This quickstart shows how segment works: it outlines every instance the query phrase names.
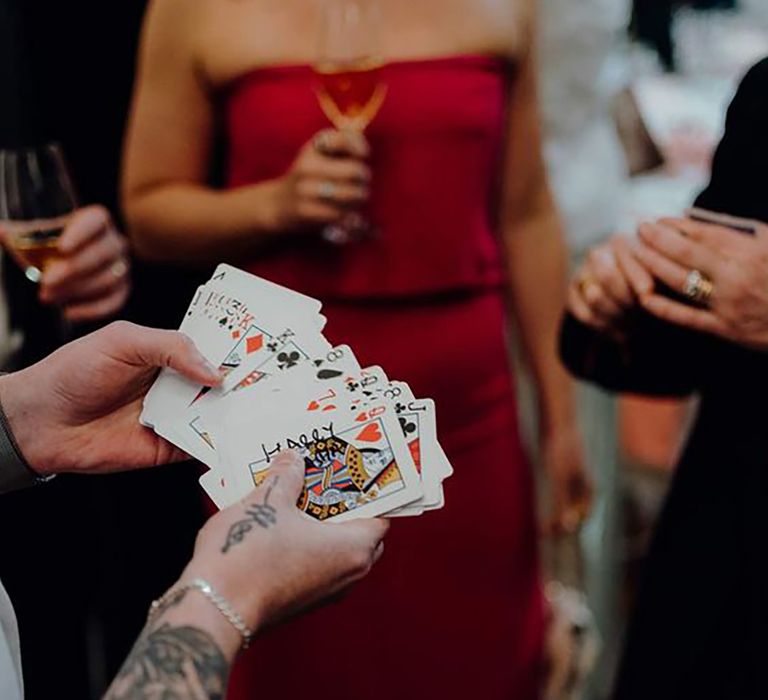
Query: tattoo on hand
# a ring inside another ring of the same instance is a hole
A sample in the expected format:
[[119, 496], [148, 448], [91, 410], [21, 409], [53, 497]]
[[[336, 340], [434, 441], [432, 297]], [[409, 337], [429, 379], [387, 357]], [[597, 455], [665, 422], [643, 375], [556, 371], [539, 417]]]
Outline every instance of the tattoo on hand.
[[222, 553], [226, 554], [232, 547], [242, 542], [247, 534], [257, 525], [264, 529], [268, 529], [277, 522], [277, 510], [268, 503], [272, 491], [279, 481], [277, 475], [267, 489], [262, 503], [248, 506], [244, 512], [247, 517], [234, 523], [228, 532], [226, 540], [222, 549]]
[[143, 635], [131, 652], [104, 700], [223, 700], [226, 690], [229, 663], [216, 643], [204, 630], [189, 626], [174, 627], [167, 623]]

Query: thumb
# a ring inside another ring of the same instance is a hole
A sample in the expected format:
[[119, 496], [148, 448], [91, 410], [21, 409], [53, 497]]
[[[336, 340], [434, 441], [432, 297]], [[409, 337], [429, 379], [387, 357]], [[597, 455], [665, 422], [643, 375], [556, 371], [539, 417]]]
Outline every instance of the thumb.
[[278, 500], [294, 506], [299, 497], [304, 486], [305, 463], [303, 458], [294, 450], [282, 450], [274, 459], [269, 470], [269, 482], [273, 487]]
[[192, 340], [181, 332], [148, 328], [120, 320], [112, 324], [99, 333], [111, 354], [121, 356], [123, 360], [134, 365], [173, 369], [189, 380], [208, 386], [218, 386], [221, 382], [221, 375], [198, 350]]

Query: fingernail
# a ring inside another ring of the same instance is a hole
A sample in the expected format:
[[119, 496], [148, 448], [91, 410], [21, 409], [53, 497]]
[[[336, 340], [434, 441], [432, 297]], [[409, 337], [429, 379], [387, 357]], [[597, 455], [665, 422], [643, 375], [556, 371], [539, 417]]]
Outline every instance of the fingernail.
[[198, 352], [198, 357], [197, 361], [199, 365], [206, 374], [209, 375], [211, 379], [215, 379], [217, 382], [222, 380], [222, 376], [220, 371], [206, 358], [202, 354]]
[[303, 460], [300, 454], [294, 449], [284, 449], [280, 451], [275, 459], [290, 466], [297, 467], [303, 463]]

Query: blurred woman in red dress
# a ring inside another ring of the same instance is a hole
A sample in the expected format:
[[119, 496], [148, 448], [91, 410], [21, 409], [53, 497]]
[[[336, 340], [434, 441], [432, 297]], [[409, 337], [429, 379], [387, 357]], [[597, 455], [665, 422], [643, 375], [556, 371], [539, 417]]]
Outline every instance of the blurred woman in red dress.
[[[232, 698], [264, 697], [373, 700], [401, 695], [530, 699], [538, 695], [544, 623], [532, 478], [521, 444], [506, 335], [510, 309], [538, 389], [543, 457], [552, 485], [553, 518], [560, 524], [573, 519], [587, 488], [576, 429], [570, 382], [556, 360], [555, 341], [565, 285], [564, 245], [542, 166], [532, 60], [533, 0], [389, 0], [382, 4], [380, 26], [387, 96], [365, 136], [333, 130], [318, 105], [312, 66], [320, 4], [302, 0], [154, 0], [147, 21], [126, 151], [124, 201], [135, 247], [144, 258], [192, 265], [226, 260], [324, 301], [329, 341], [352, 345], [361, 364], [381, 364], [392, 377], [408, 381], [417, 395], [436, 399], [440, 438], [457, 473], [447, 484], [444, 510], [394, 522], [386, 556], [376, 572], [344, 601], [265, 637], [241, 662], [229, 692]], [[322, 229], [360, 210], [372, 222], [376, 232], [336, 246], [324, 240]], [[217, 126], [226, 136], [226, 188], [216, 190], [207, 185]]]

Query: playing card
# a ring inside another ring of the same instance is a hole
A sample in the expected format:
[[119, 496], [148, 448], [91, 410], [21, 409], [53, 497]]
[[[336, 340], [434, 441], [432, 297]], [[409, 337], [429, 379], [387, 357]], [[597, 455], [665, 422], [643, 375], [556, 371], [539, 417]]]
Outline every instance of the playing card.
[[218, 464], [218, 457], [215, 452], [215, 435], [220, 422], [236, 420], [239, 415], [259, 413], [255, 406], [259, 401], [266, 407], [268, 412], [275, 415], [279, 413], [278, 403], [294, 400], [300, 391], [315, 397], [316, 404], [308, 405], [307, 410], [321, 410], [333, 405], [332, 398], [336, 396], [336, 391], [325, 389], [329, 384], [345, 377], [357, 377], [360, 371], [359, 365], [349, 346], [339, 346], [309, 361], [302, 350], [300, 360], [294, 363], [281, 361], [279, 352], [272, 362], [262, 366], [260, 379], [226, 394], [219, 389], [210, 391], [186, 410], [177, 433], [182, 436], [190, 454], [214, 469]]
[[[274, 358], [282, 366], [294, 365], [301, 357], [318, 356], [331, 348], [319, 332], [323, 319], [315, 311], [319, 303], [292, 300], [292, 293], [287, 289], [279, 293], [268, 282], [263, 297], [257, 297], [258, 287], [248, 290], [237, 289], [220, 278], [199, 288], [186, 314], [180, 329], [193, 339], [201, 353], [225, 375], [222, 391], [227, 391], [238, 384], [254, 381], [260, 369]], [[143, 424], [154, 425], [159, 420], [178, 421], [181, 413], [207, 393], [209, 389], [193, 385], [169, 370], [165, 369], [145, 399], [142, 420]], [[176, 433], [184, 433], [177, 422]], [[173, 422], [164, 429], [170, 431]]]
[[196, 290], [180, 327], [224, 376], [222, 387], [210, 389], [195, 385], [170, 370], [163, 370], [145, 399], [141, 421], [162, 437], [211, 467], [200, 479], [200, 484], [220, 509], [244, 497], [265, 478], [273, 458], [281, 448], [295, 448], [305, 460], [305, 486], [297, 506], [316, 520], [347, 520], [360, 517], [417, 515], [444, 506], [442, 481], [453, 472], [437, 440], [435, 402], [416, 398], [406, 383], [390, 381], [381, 366], [361, 368], [350, 347], [342, 345], [332, 349], [321, 333], [326, 321], [318, 301], [226, 265], [219, 265], [210, 281]]
[[270, 465], [272, 458], [283, 448], [294, 448], [304, 457], [306, 469], [305, 488], [299, 501], [299, 507], [308, 514], [320, 520], [333, 519], [338, 521], [361, 517], [375, 517], [420, 498], [423, 494], [417, 471], [392, 404], [381, 400], [354, 416], [342, 409], [319, 415], [304, 414], [303, 418], [284, 418], [267, 425], [253, 424], [247, 419], [236, 425], [225, 426], [221, 436], [222, 465], [227, 465], [235, 483], [233, 498], [240, 498], [256, 485]]
[[424, 492], [423, 498], [388, 515], [393, 517], [417, 515], [424, 511], [442, 508], [444, 504], [442, 481], [454, 472], [437, 440], [435, 406], [432, 400], [417, 400], [407, 383], [394, 381], [385, 388], [380, 388], [377, 392], [394, 402], [397, 415], [421, 478]]
[[686, 210], [686, 216], [695, 221], [723, 226], [739, 232], [754, 235], [756, 234], [758, 222], [752, 220], [721, 213], [714, 212], [702, 208], [694, 207]]

